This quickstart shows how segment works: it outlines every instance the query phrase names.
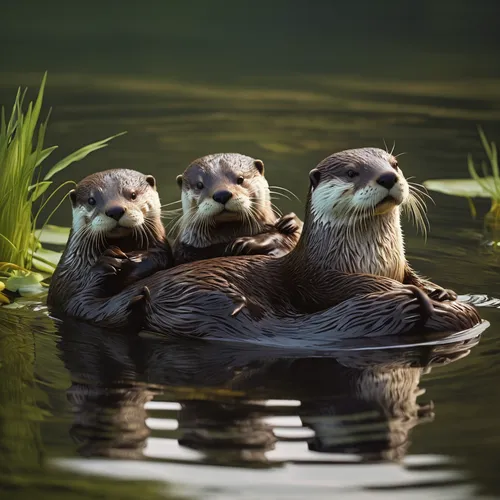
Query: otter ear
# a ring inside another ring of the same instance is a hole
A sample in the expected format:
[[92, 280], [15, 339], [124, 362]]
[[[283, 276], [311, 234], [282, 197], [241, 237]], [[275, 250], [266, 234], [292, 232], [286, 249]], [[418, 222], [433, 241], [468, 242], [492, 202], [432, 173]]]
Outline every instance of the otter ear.
[[147, 175], [146, 177], [146, 181], [152, 188], [156, 189], [156, 182], [155, 177], [151, 175]]
[[321, 174], [319, 170], [316, 168], [312, 170], [309, 172], [310, 183], [313, 190], [317, 187], [319, 183], [321, 178]]
[[76, 205], [77, 198], [76, 197], [76, 191], [75, 189], [71, 189], [73, 190], [69, 191], [69, 198], [71, 202], [73, 207], [77, 206]]
[[182, 189], [183, 179], [183, 175], [181, 174], [176, 177], [177, 186], [178, 185], [180, 189]]
[[254, 161], [254, 165], [257, 169], [261, 175], [264, 175], [264, 163], [262, 160], [258, 159], [257, 159], [255, 160]]

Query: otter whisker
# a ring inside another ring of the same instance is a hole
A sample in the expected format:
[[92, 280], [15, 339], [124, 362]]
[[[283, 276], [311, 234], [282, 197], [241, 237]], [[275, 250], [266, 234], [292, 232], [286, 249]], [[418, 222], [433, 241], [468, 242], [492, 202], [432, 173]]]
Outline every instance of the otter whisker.
[[301, 201], [297, 195], [292, 191], [288, 189], [281, 186], [273, 185], [268, 187], [271, 189], [279, 189], [286, 192], [292, 196], [298, 201], [301, 202]]
[[180, 203], [182, 203], [182, 200], [177, 200], [175, 201], [161, 205], [160, 204], [160, 208], [161, 208], [169, 206]]
[[282, 211], [273, 203], [271, 203], [273, 210], [279, 217], [282, 217], [283, 215]]
[[270, 190], [269, 192], [270, 194], [278, 197], [282, 197], [287, 199], [291, 201], [291, 198], [287, 195], [283, 193], [272, 191]]
[[435, 203], [433, 199], [428, 193], [424, 186], [415, 183], [409, 182], [409, 188], [414, 194], [418, 193], [423, 196], [424, 196], [430, 200], [434, 203]]

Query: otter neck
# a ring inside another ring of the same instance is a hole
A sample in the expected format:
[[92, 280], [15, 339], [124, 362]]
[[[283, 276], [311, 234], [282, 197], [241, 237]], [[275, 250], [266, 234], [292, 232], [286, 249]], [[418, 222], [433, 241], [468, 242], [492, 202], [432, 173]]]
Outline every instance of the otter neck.
[[325, 270], [336, 270], [349, 273], [357, 273], [372, 274], [387, 277], [402, 282], [404, 277], [405, 263], [404, 241], [401, 227], [399, 206], [395, 208], [388, 213], [355, 220], [353, 224], [338, 223], [334, 220], [326, 222], [322, 221], [306, 221], [301, 238], [296, 248], [289, 254], [291, 259], [298, 259], [302, 264], [302, 269], [308, 273], [312, 272], [314, 276], [321, 276]]

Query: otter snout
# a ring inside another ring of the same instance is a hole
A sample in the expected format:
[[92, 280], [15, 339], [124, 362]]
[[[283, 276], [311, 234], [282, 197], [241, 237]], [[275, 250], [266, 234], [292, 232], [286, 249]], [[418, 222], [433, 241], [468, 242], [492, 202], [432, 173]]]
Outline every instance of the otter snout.
[[233, 195], [232, 192], [225, 190], [221, 190], [216, 192], [213, 194], [213, 200], [219, 203], [224, 205], [225, 204], [231, 199]]
[[387, 172], [379, 176], [376, 182], [383, 187], [389, 190], [391, 190], [393, 187], [398, 181], [398, 177], [395, 173], [391, 172]]
[[105, 211], [105, 215], [115, 220], [115, 221], [119, 221], [121, 217], [125, 214], [125, 208], [121, 206], [114, 206], [109, 208]]

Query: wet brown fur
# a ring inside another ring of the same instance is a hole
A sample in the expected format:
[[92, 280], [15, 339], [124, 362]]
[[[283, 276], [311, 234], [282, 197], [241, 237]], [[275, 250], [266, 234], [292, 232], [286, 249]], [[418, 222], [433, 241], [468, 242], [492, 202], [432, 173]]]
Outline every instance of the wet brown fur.
[[[52, 278], [48, 296], [48, 306], [53, 314], [79, 315], [79, 311], [85, 310], [87, 297], [92, 297], [91, 285], [94, 281], [90, 270], [102, 253], [112, 246], [118, 247], [130, 257], [128, 277], [115, 287], [110, 283], [109, 294], [118, 292], [129, 282], [133, 282], [151, 274], [154, 270], [165, 269], [173, 264], [172, 254], [160, 216], [161, 207], [154, 178], [132, 170], [118, 169], [95, 173], [83, 179], [70, 194], [73, 211], [73, 224], [67, 245], [54, 274]], [[106, 225], [112, 226], [114, 220], [105, 215], [106, 210], [122, 206], [125, 217], [139, 216], [142, 212], [143, 223], [131, 228], [123, 228], [118, 221], [117, 227], [109, 230], [93, 228], [92, 224], [99, 218]], [[95, 205], [88, 205], [91, 198], [95, 201]]]
[[[312, 212], [317, 205], [314, 191], [329, 178], [336, 176], [336, 170], [350, 163], [365, 168], [383, 165], [386, 153], [377, 149], [365, 148], [340, 152], [323, 160], [311, 174], [311, 185], [308, 195], [304, 228], [299, 244], [287, 255], [278, 259], [266, 256], [230, 257], [182, 265], [166, 271], [159, 272], [116, 295], [103, 298], [109, 278], [96, 269], [94, 273], [96, 294], [78, 313], [86, 319], [112, 325], [124, 324], [130, 317], [130, 303], [142, 295], [144, 307], [134, 313], [143, 317], [143, 326], [153, 331], [223, 340], [248, 340], [264, 343], [267, 339], [280, 337], [286, 339], [287, 345], [303, 344], [306, 337], [309, 346], [320, 346], [342, 338], [400, 334], [422, 327], [429, 331], [457, 331], [472, 327], [481, 321], [474, 307], [457, 302], [431, 300], [420, 288], [386, 277], [343, 270], [342, 255], [332, 254], [325, 250], [338, 244], [335, 224], [323, 223], [320, 229], [318, 215]], [[118, 255], [106, 257], [108, 264], [119, 270], [127, 262]], [[359, 240], [367, 252], [374, 242]], [[319, 256], [318, 249], [324, 249]]]
[[[294, 248], [300, 236], [303, 223], [292, 213], [278, 218], [272, 207], [269, 186], [264, 176], [264, 163], [260, 160], [236, 153], [211, 154], [194, 160], [177, 180], [182, 196], [183, 214], [177, 224], [178, 230], [173, 246], [174, 257], [177, 264], [230, 255], [270, 255], [277, 257], [284, 255]], [[231, 197], [226, 204], [215, 201], [217, 194], [222, 192], [230, 193]]]

